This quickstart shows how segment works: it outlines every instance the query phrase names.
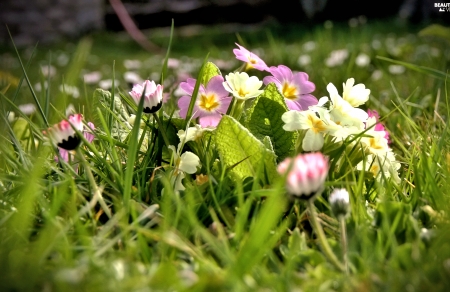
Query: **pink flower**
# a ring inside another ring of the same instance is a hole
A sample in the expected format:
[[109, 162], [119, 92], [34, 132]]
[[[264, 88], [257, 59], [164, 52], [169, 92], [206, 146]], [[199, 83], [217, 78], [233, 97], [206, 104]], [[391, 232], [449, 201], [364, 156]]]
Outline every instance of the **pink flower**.
[[[138, 84], [134, 85], [131, 92], [129, 92], [136, 104], [139, 104], [140, 99], [144, 97], [144, 102], [143, 113], [154, 113], [158, 111], [162, 106], [163, 92], [163, 86], [159, 84], [157, 85], [152, 81], [146, 80], [142, 85]], [[144, 91], [145, 91], [145, 95], [143, 96]]]
[[49, 128], [44, 134], [47, 134], [51, 141], [59, 147], [68, 150], [74, 150], [79, 146], [81, 142], [81, 138], [77, 134], [73, 128], [73, 127], [79, 131], [83, 131], [84, 126], [82, 122], [83, 118], [82, 114], [77, 114], [69, 116], [69, 120], [64, 120], [57, 124]]
[[305, 199], [309, 199], [323, 189], [325, 180], [329, 169], [328, 160], [323, 154], [319, 152], [314, 153], [300, 154], [294, 158], [287, 158], [279, 164], [277, 170], [281, 175], [285, 175], [287, 172], [286, 183], [286, 188], [290, 195], [294, 196], [296, 198]]
[[385, 136], [383, 137], [389, 142], [387, 143], [391, 143], [388, 132], [385, 128], [383, 124], [379, 123], [379, 115], [377, 111], [368, 109], [370, 110], [367, 111], [369, 119], [370, 118], [373, 117], [376, 119], [376, 124], [373, 129], [375, 130], [373, 131], [383, 131], [385, 132]]
[[[90, 143], [93, 141], [94, 137], [93, 131], [95, 130], [95, 127], [93, 123], [92, 122], [88, 122], [88, 125], [89, 131], [85, 130], [83, 131], [83, 135], [88, 142]], [[64, 161], [69, 162], [69, 155], [70, 155], [72, 160], [73, 160], [73, 156], [70, 152], [70, 151], [65, 149], [61, 147], [58, 147], [59, 152], [60, 156]], [[58, 156], [55, 156], [55, 161], [58, 162], [59, 160]]]
[[264, 84], [275, 83], [278, 88], [284, 97], [287, 105], [290, 110], [296, 110], [300, 111], [307, 110], [309, 106], [316, 105], [319, 101], [311, 94], [315, 89], [315, 84], [308, 80], [308, 76], [306, 73], [302, 72], [293, 73], [291, 69], [283, 65], [279, 65], [278, 67], [272, 66], [268, 71], [274, 76], [266, 76], [263, 80]]
[[[231, 101], [228, 91], [224, 89], [223, 84], [224, 80], [222, 76], [218, 75], [210, 79], [210, 80], [206, 86], [200, 85], [196, 101], [194, 105], [192, 118], [196, 118], [199, 117], [199, 124], [203, 127], [216, 127], [221, 119], [222, 115], [226, 113]], [[180, 115], [182, 118], [186, 118], [187, 113], [194, 89], [196, 83], [195, 79], [190, 78], [185, 82], [180, 83], [180, 88], [185, 91], [188, 95], [183, 96], [179, 99], [178, 104], [180, 111]]]
[[237, 59], [247, 63], [246, 70], [253, 68], [254, 68], [261, 71], [268, 71], [268, 67], [264, 61], [259, 57], [245, 48], [236, 43], [236, 45], [240, 48], [238, 49], [233, 49], [233, 53], [234, 53]]

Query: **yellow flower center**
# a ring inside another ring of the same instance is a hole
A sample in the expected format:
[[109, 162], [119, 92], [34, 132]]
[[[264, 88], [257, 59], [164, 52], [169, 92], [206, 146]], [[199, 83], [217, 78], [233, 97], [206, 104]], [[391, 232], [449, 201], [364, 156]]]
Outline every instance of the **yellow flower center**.
[[295, 100], [297, 97], [297, 91], [296, 87], [289, 84], [290, 83], [285, 82], [283, 85], [282, 89], [282, 93], [286, 99]]
[[369, 171], [370, 172], [375, 176], [379, 173], [380, 169], [379, 165], [374, 163], [370, 168]]
[[369, 140], [369, 144], [371, 148], [378, 150], [380, 150], [384, 148], [379, 142], [378, 144], [378, 139], [374, 138], [370, 138]]
[[239, 87], [238, 94], [239, 96], [244, 98], [244, 97], [250, 92], [244, 89], [246, 88], [242, 87], [240, 89]]
[[326, 130], [326, 125], [323, 121], [312, 115], [308, 115], [308, 124], [310, 125], [311, 129], [314, 133], [318, 133], [323, 132]]
[[219, 104], [216, 99], [216, 96], [213, 94], [211, 94], [207, 96], [203, 94], [200, 96], [199, 107], [202, 108], [202, 109], [207, 111], [211, 111], [213, 110], [219, 106]]

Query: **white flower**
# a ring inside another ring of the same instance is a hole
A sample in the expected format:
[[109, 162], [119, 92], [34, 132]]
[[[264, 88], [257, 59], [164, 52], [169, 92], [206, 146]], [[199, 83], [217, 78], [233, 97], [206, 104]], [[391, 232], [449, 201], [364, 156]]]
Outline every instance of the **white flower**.
[[388, 140], [384, 137], [386, 137], [386, 131], [375, 131], [375, 125], [377, 122], [375, 117], [371, 117], [367, 119], [366, 126], [367, 129], [364, 134], [360, 141], [366, 146], [370, 153], [378, 155], [383, 155], [390, 150], [388, 144]]
[[375, 155], [371, 154], [366, 157], [366, 162], [363, 161], [358, 164], [356, 168], [359, 170], [364, 170], [371, 173], [375, 178], [379, 181], [384, 178], [392, 178], [397, 184], [401, 181], [398, 175], [398, 170], [400, 167], [400, 163], [395, 160], [395, 156], [391, 149], [383, 155]]
[[318, 105], [324, 105], [328, 100], [331, 102], [329, 108], [332, 119], [335, 123], [344, 127], [351, 127], [353, 126], [359, 129], [364, 129], [364, 123], [367, 119], [368, 115], [365, 111], [361, 109], [355, 108], [348, 102], [341, 97], [338, 93], [336, 87], [330, 82], [327, 87], [330, 97], [322, 97], [319, 101]]
[[370, 62], [370, 57], [367, 55], [363, 53], [361, 53], [356, 57], [355, 62], [355, 64], [360, 67], [366, 67]]
[[180, 149], [175, 150], [175, 148], [172, 144], [168, 147], [173, 151], [174, 165], [174, 169], [171, 173], [171, 182], [174, 187], [174, 191], [176, 192], [184, 190], [186, 188], [182, 185], [182, 181], [185, 176], [185, 173], [192, 174], [196, 172], [197, 168], [200, 164], [200, 160], [199, 160], [198, 156], [191, 152], [187, 151], [180, 156]]
[[237, 73], [230, 73], [225, 77], [226, 81], [223, 83], [224, 89], [233, 94], [234, 97], [241, 100], [245, 100], [256, 97], [263, 93], [263, 90], [259, 90], [263, 83], [255, 76], [248, 77], [250, 76], [245, 72]]
[[342, 49], [340, 50], [336, 50], [331, 52], [329, 57], [325, 60], [325, 64], [329, 67], [334, 67], [340, 65], [342, 65], [345, 60], [347, 59], [349, 54], [347, 50], [346, 49]]
[[330, 115], [326, 109], [319, 107], [310, 107], [310, 109], [305, 111], [288, 111], [282, 115], [282, 119], [285, 124], [282, 128], [287, 131], [293, 131], [301, 129], [307, 130], [302, 142], [302, 147], [304, 151], [316, 151], [322, 149], [324, 142], [324, 133], [332, 133], [339, 128], [330, 118]]
[[177, 134], [180, 140], [180, 144], [178, 146], [179, 149], [184, 143], [191, 141], [196, 141], [202, 137], [204, 132], [207, 131], [211, 131], [214, 129], [207, 128], [203, 128], [199, 125], [197, 124], [193, 127], [189, 127], [186, 132], [183, 130], [179, 130]]
[[300, 55], [297, 61], [297, 63], [301, 66], [305, 66], [311, 63], [311, 57], [309, 55], [303, 54], [305, 55]]
[[400, 65], [389, 65], [388, 69], [391, 74], [400, 75], [398, 74], [403, 74], [405, 72], [406, 68], [404, 66]]
[[359, 106], [363, 104], [369, 99], [370, 91], [370, 90], [365, 88], [365, 85], [361, 83], [356, 85], [354, 85], [355, 81], [354, 78], [349, 78], [346, 83], [343, 84], [343, 99], [348, 102], [351, 106], [355, 107]]

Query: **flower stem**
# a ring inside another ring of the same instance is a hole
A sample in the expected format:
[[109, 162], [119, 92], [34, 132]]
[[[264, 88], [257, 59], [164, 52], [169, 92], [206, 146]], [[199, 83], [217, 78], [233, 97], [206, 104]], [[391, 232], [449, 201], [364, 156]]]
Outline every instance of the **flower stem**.
[[315, 199], [309, 199], [308, 201], [307, 199], [307, 204], [309, 211], [312, 225], [315, 232], [320, 242], [322, 250], [328, 258], [333, 265], [337, 268], [342, 271], [345, 271], [345, 268], [340, 261], [339, 261], [329, 245], [323, 230], [317, 218], [317, 215], [315, 211], [314, 200]]
[[233, 105], [233, 110], [232, 108], [231, 116], [235, 118], [238, 122], [240, 120], [243, 110], [245, 104], [245, 100], [237, 99], [236, 98], [236, 102]]
[[167, 138], [165, 130], [162, 123], [157, 114], [158, 113], [153, 113], [153, 115], [158, 124], [158, 126], [159, 132], [160, 132], [167, 147], [169, 147], [170, 144], [168, 138]]
[[112, 216], [111, 212], [107, 205], [102, 196], [102, 193], [98, 187], [96, 183], [93, 175], [89, 165], [86, 160], [80, 149], [80, 147], [78, 147], [76, 151], [77, 154], [79, 158], [82, 163], [88, 178], [89, 182], [90, 185], [93, 190], [93, 196], [92, 201], [90, 205], [92, 205], [89, 207], [93, 207], [97, 201], [99, 202], [101, 207], [105, 213], [110, 219]]
[[346, 225], [345, 220], [345, 216], [341, 215], [337, 217], [338, 218], [341, 236], [341, 242], [342, 254], [345, 270], [345, 271], [348, 275], [349, 272], [348, 261], [347, 240]]

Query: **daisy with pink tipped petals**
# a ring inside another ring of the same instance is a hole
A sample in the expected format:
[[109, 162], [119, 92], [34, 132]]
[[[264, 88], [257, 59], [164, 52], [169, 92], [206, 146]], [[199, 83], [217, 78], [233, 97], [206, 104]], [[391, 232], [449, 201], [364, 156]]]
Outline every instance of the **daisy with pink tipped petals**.
[[301, 72], [293, 73], [291, 69], [283, 65], [279, 65], [278, 67], [272, 66], [268, 71], [274, 76], [266, 76], [263, 80], [264, 84], [274, 83], [278, 88], [283, 96], [289, 109], [301, 111], [307, 110], [309, 106], [316, 105], [318, 102], [317, 98], [310, 94], [315, 90], [315, 84], [308, 80], [308, 74]]
[[82, 114], [70, 115], [68, 120], [64, 120], [57, 124], [49, 128], [44, 134], [47, 134], [51, 141], [57, 146], [62, 148], [66, 150], [73, 150], [77, 148], [81, 143], [81, 139], [78, 135], [74, 128], [81, 132], [82, 132], [84, 127], [83, 122], [83, 118]]
[[[196, 101], [194, 105], [192, 118], [199, 118], [199, 124], [203, 127], [216, 127], [222, 118], [222, 115], [226, 113], [231, 101], [228, 91], [224, 88], [223, 84], [224, 80], [222, 76], [219, 75], [212, 77], [206, 86], [200, 85]], [[185, 91], [187, 95], [181, 97], [178, 102], [178, 105], [180, 109], [180, 115], [182, 118], [186, 118], [187, 113], [194, 89], [196, 83], [195, 79], [190, 78], [185, 82], [180, 83], [180, 88]]]
[[287, 158], [278, 165], [277, 170], [281, 175], [286, 175], [286, 188], [289, 194], [296, 198], [309, 200], [324, 188], [325, 180], [328, 174], [329, 165], [328, 162], [328, 158], [318, 151], [314, 153], [300, 154], [294, 158]]
[[238, 49], [233, 49], [233, 52], [238, 60], [240, 60], [247, 63], [245, 70], [248, 70], [253, 68], [257, 70], [264, 71], [268, 71], [269, 68], [263, 60], [255, 54], [247, 50], [247, 49], [240, 45], [236, 43], [236, 45], [240, 48]]
[[146, 80], [142, 85], [138, 84], [134, 85], [131, 92], [129, 92], [136, 104], [138, 105], [141, 98], [145, 98], [144, 99], [143, 113], [154, 113], [158, 111], [162, 106], [163, 92], [163, 86], [159, 84], [157, 86], [154, 81]]

